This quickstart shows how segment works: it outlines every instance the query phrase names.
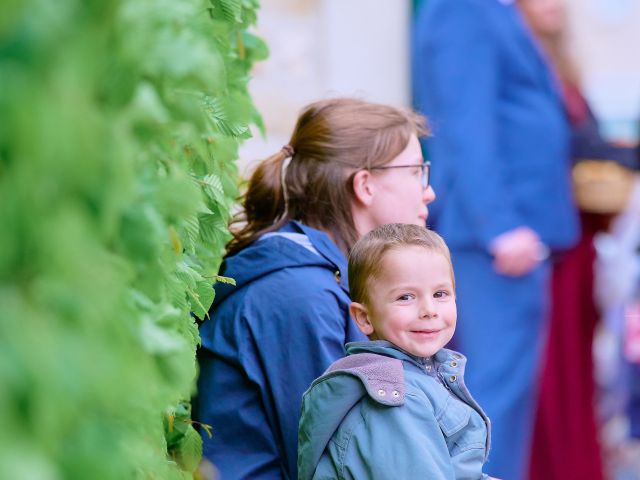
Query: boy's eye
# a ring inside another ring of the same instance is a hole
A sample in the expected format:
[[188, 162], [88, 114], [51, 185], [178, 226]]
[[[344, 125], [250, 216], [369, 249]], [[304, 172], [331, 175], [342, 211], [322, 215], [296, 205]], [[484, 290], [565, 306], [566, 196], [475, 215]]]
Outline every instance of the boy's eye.
[[434, 293], [434, 298], [443, 298], [449, 295], [449, 292], [444, 290], [442, 290]]
[[397, 299], [399, 301], [408, 301], [413, 299], [414, 297], [414, 295], [410, 294], [402, 294], [404, 295], [400, 295]]

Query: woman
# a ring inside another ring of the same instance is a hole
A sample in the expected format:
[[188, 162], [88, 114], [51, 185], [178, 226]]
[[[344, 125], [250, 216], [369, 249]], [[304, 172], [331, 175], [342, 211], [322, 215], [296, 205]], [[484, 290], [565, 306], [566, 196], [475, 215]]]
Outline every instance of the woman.
[[221, 273], [236, 280], [236, 286], [218, 284], [210, 318], [201, 326], [202, 348], [199, 356], [200, 372], [197, 420], [213, 426], [213, 438], [204, 437], [204, 455], [219, 468], [223, 479], [296, 478], [297, 430], [303, 392], [332, 362], [344, 356], [344, 343], [364, 339], [348, 314], [349, 299], [345, 255], [358, 238], [379, 225], [395, 222], [424, 225], [434, 193], [428, 184], [428, 164], [424, 163], [418, 138], [427, 134], [424, 118], [410, 112], [353, 99], [333, 99], [312, 104], [302, 111], [289, 144], [259, 165], [251, 179], [244, 201], [244, 217], [231, 242]]
[[[588, 480], [599, 480], [603, 478], [602, 466], [594, 408], [594, 383], [592, 371], [592, 348], [594, 329], [599, 316], [593, 301], [593, 263], [595, 256], [593, 237], [598, 230], [606, 227], [608, 216], [582, 213], [581, 217], [582, 235], [579, 244], [555, 260], [553, 271], [549, 337], [543, 364], [529, 476], [532, 480], [578, 478]], [[618, 148], [605, 141], [599, 133], [597, 122], [579, 88], [579, 75], [567, 52], [565, 39], [566, 29], [566, 10], [563, 0], [520, 0], [519, 4], [528, 23], [558, 75], [566, 112], [572, 129], [572, 156], [574, 162], [584, 158], [592, 159], [613, 160], [627, 167], [637, 168], [637, 161], [630, 148]]]

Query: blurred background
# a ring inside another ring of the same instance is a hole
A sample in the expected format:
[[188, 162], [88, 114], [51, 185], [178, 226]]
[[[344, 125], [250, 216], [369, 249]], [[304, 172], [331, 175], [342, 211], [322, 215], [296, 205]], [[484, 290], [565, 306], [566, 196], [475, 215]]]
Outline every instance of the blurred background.
[[[413, 10], [425, 0], [396, 0], [392, 3], [378, 0], [262, 0], [256, 33], [269, 45], [270, 57], [255, 67], [250, 87], [255, 102], [264, 119], [268, 137], [255, 136], [245, 143], [241, 151], [241, 165], [250, 168], [251, 162], [260, 159], [277, 150], [287, 142], [298, 112], [303, 105], [320, 98], [338, 95], [358, 96], [369, 100], [399, 105], [410, 105], [409, 32]], [[600, 122], [602, 131], [608, 138], [635, 141], [637, 137], [637, 122], [640, 111], [640, 57], [633, 52], [634, 46], [640, 45], [640, 0], [568, 0], [571, 51], [581, 72], [583, 89]]]
[[[402, 106], [411, 106], [410, 41], [411, 22], [416, 8], [426, 0], [348, 0], [262, 0], [256, 32], [269, 45], [270, 57], [255, 67], [250, 89], [257, 107], [265, 119], [266, 137], [257, 133], [240, 148], [240, 172], [247, 177], [256, 162], [279, 150], [288, 140], [299, 110], [310, 101], [333, 96], [351, 96]], [[637, 247], [640, 243], [638, 198], [634, 202], [629, 194], [627, 208], [606, 218], [607, 230], [596, 235], [595, 292], [601, 320], [594, 336], [595, 409], [606, 478], [621, 480], [640, 479], [640, 442], [634, 435], [629, 416], [637, 397], [639, 348], [637, 294], [639, 279]], [[640, 57], [633, 51], [640, 43], [640, 0], [566, 0], [569, 54], [577, 67], [581, 89], [597, 119], [600, 132], [605, 139], [617, 145], [632, 146], [638, 143], [640, 108]], [[603, 190], [599, 201], [606, 203], [608, 193]]]
[[241, 151], [241, 171], [251, 167], [252, 162], [280, 149], [288, 140], [301, 107], [317, 99], [333, 96], [358, 96], [368, 100], [406, 106], [411, 104], [410, 89], [409, 30], [413, 3], [405, 0], [394, 2], [393, 6], [381, 0], [357, 0], [346, 2], [338, 0], [267, 0], [262, 2], [260, 16], [256, 33], [269, 45], [270, 59], [255, 66], [250, 87], [256, 105], [263, 117], [267, 132], [266, 139], [256, 135], [244, 144]]

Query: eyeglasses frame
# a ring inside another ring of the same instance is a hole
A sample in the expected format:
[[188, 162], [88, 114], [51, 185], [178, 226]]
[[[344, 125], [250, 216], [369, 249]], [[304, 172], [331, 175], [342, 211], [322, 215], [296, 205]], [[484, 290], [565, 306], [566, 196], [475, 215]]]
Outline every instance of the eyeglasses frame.
[[422, 180], [422, 185], [423, 189], [427, 189], [430, 185], [430, 171], [431, 161], [425, 161], [421, 164], [404, 165], [382, 166], [369, 167], [368, 170], [386, 170], [400, 168], [421, 168]]

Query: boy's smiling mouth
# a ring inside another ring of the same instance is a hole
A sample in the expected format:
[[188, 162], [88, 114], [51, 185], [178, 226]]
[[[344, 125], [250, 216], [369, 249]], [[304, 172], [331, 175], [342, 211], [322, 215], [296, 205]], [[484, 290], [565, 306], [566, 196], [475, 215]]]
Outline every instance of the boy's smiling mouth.
[[435, 336], [441, 331], [437, 329], [422, 329], [420, 330], [410, 330], [410, 333], [426, 337]]

